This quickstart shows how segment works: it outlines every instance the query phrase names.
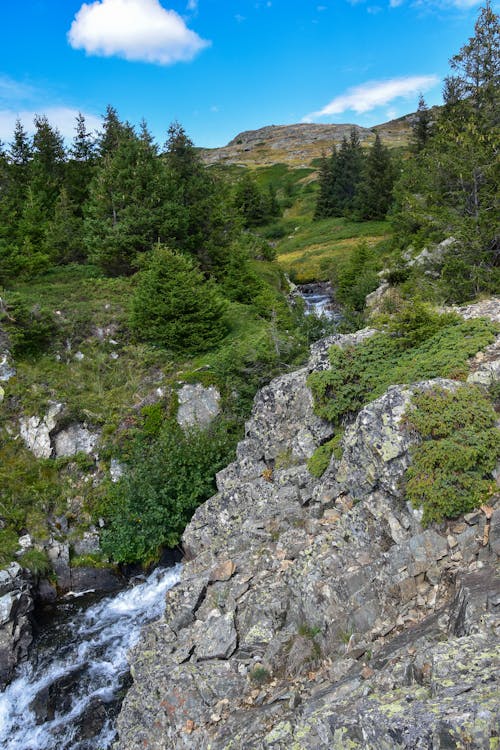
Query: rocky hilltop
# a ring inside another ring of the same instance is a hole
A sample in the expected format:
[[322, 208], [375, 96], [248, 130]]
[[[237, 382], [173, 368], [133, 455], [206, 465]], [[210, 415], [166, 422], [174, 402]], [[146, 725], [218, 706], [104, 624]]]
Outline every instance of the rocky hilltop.
[[406, 116], [374, 127], [370, 129], [350, 124], [313, 124], [273, 125], [240, 133], [224, 147], [212, 149], [202, 149], [201, 154], [205, 164], [252, 164], [258, 166], [264, 166], [279, 162], [299, 166], [308, 166], [312, 159], [320, 157], [323, 152], [329, 152], [334, 144], [339, 144], [344, 137], [349, 137], [350, 131], [354, 127], [362, 144], [369, 145], [373, 142], [377, 131], [385, 144], [390, 147], [407, 145], [411, 132], [411, 127], [414, 115], [410, 114]]
[[[337, 749], [384, 750], [498, 747], [500, 714], [498, 630], [500, 626], [500, 504], [499, 500], [455, 520], [422, 527], [421, 513], [405, 502], [401, 482], [416, 437], [402, 420], [413, 394], [438, 387], [453, 391], [460, 383], [441, 379], [390, 387], [385, 394], [363, 408], [347, 428], [340, 446], [320, 480], [310, 474], [305, 463], [316, 448], [332, 436], [332, 426], [315, 415], [307, 378], [310, 372], [328, 368], [328, 346], [356, 345], [374, 333], [369, 328], [354, 334], [331, 337], [313, 346], [307, 367], [277, 379], [258, 393], [235, 462], [217, 475], [218, 493], [197, 510], [184, 535], [185, 562], [181, 583], [168, 593], [165, 618], [147, 628], [131, 659], [133, 682], [121, 710], [117, 750], [162, 750]], [[499, 339], [471, 364], [471, 382], [489, 383], [500, 378]], [[500, 300], [463, 309], [464, 317], [484, 315], [500, 320]]]

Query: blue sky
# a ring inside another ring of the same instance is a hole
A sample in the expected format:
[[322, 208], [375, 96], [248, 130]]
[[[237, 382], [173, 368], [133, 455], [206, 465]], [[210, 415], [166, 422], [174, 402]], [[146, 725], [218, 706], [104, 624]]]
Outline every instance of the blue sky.
[[242, 130], [301, 121], [351, 123], [370, 126], [414, 110], [421, 90], [429, 104], [440, 103], [442, 80], [448, 71], [448, 60], [471, 35], [480, 4], [470, 0], [234, 0], [48, 0], [0, 0], [0, 139], [9, 142], [16, 115], [29, 127], [34, 113], [45, 113], [67, 138], [71, 136], [76, 112], [83, 111], [91, 128], [97, 127], [108, 102], [117, 108], [121, 117], [137, 124], [144, 116], [158, 141], [163, 142], [170, 121], [178, 120], [198, 146], [221, 146]]

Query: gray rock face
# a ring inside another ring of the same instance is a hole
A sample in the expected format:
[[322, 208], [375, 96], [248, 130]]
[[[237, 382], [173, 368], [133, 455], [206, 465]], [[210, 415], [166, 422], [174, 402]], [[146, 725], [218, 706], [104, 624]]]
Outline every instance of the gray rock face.
[[[9, 381], [17, 373], [12, 363], [9, 347], [9, 340], [7, 335], [0, 326], [0, 383]], [[2, 301], [0, 297], [0, 310], [2, 307]]]
[[16, 563], [11, 563], [7, 569], [0, 571], [0, 688], [7, 684], [17, 663], [26, 656], [32, 640], [32, 633], [30, 615], [34, 606], [30, 582], [21, 567]]
[[90, 430], [87, 425], [78, 423], [72, 424], [58, 431], [58, 425], [64, 410], [64, 404], [53, 402], [49, 407], [46, 414], [41, 418], [36, 416], [20, 418], [20, 434], [26, 446], [37, 458], [68, 457], [80, 452], [91, 454], [94, 450], [100, 438], [100, 432], [96, 430]]
[[94, 450], [100, 438], [100, 432], [90, 430], [84, 425], [76, 423], [69, 426], [56, 434], [54, 440], [54, 449], [56, 457], [67, 457], [72, 456], [80, 452], [87, 454], [91, 454]]
[[[327, 367], [327, 344], [315, 345], [308, 368], [277, 379], [258, 394], [235, 462], [217, 475], [218, 493], [197, 510], [183, 537], [187, 558], [181, 583], [168, 593], [164, 619], [148, 627], [131, 657], [133, 680], [118, 721], [119, 738], [115, 750], [161, 749], [218, 750], [321, 750], [421, 750], [465, 747], [489, 749], [496, 740], [500, 717], [499, 654], [500, 604], [498, 562], [500, 551], [500, 500], [460, 519], [423, 529], [418, 514], [404, 502], [400, 484], [414, 438], [405, 431], [401, 418], [414, 391], [437, 386], [455, 389], [457, 382], [440, 380], [390, 388], [381, 398], [365, 407], [344, 436], [342, 460], [333, 459], [321, 480], [308, 475], [306, 457], [332, 434], [330, 426], [315, 416], [305, 380], [310, 369]], [[363, 331], [357, 338], [337, 337], [331, 343], [346, 345], [371, 334]]]
[[219, 391], [213, 386], [206, 388], [199, 383], [193, 385], [187, 384], [183, 385], [177, 393], [179, 404], [177, 415], [177, 421], [183, 430], [195, 427], [202, 428], [208, 426], [213, 419], [220, 413], [220, 401], [221, 397]]
[[469, 305], [460, 307], [453, 307], [448, 309], [456, 312], [465, 319], [479, 318], [482, 317], [488, 318], [494, 322], [500, 323], [500, 298], [498, 297], [482, 300], [479, 302]]
[[38, 458], [50, 458], [53, 450], [50, 435], [57, 425], [57, 419], [63, 409], [63, 404], [55, 402], [51, 403], [45, 416], [41, 417], [34, 416], [27, 418], [24, 417], [20, 419], [20, 434], [25, 443], [27, 448]]
[[9, 351], [0, 351], [0, 382], [6, 382], [16, 375], [16, 371], [11, 362]]
[[402, 497], [402, 478], [410, 463], [409, 450], [416, 438], [402, 428], [401, 421], [410, 404], [412, 396], [416, 393], [437, 388], [456, 389], [457, 382], [440, 378], [429, 381], [415, 384], [411, 386], [391, 386], [383, 396], [369, 404], [360, 411], [354, 423], [347, 431], [343, 441], [343, 456], [337, 471], [336, 479], [355, 500], [361, 499], [373, 490], [380, 490], [394, 497]]

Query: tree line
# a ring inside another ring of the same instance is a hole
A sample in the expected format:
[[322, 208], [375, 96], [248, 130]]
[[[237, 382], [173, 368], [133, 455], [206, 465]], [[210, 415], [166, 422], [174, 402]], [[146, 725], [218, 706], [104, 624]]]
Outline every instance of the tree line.
[[344, 137], [338, 149], [334, 146], [329, 157], [323, 155], [319, 170], [319, 189], [316, 204], [314, 218], [319, 219], [330, 217], [347, 217], [361, 220], [384, 219], [392, 202], [392, 194], [395, 177], [395, 167], [388, 148], [382, 144], [379, 134], [375, 135], [375, 140], [367, 155], [363, 151], [356, 129], [352, 127], [349, 138]]
[[43, 116], [35, 117], [35, 133], [31, 138], [18, 120], [10, 145], [0, 144], [0, 282], [23, 275], [29, 277], [53, 265], [87, 262], [95, 263], [110, 275], [130, 274], [137, 270], [139, 256], [159, 242], [173, 249], [192, 255], [205, 273], [217, 275], [228, 259], [228, 248], [244, 226], [255, 226], [281, 213], [274, 189], [264, 193], [248, 175], [234, 189], [204, 166], [193, 144], [181, 126], [175, 123], [169, 128], [164, 150], [160, 152], [144, 121], [137, 132], [129, 123], [121, 122], [115, 109], [109, 106], [103, 119], [102, 131], [96, 135], [89, 132], [83, 115], [77, 117], [73, 142], [66, 149], [61, 133]]

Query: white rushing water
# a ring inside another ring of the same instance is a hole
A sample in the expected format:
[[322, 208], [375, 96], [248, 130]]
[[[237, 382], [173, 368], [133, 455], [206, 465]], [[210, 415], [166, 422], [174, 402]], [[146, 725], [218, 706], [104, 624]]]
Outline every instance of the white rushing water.
[[338, 321], [342, 316], [333, 306], [333, 290], [329, 284], [319, 284], [299, 285], [297, 288], [301, 297], [305, 303], [305, 313], [309, 315], [313, 314], [319, 317], [322, 317], [329, 321]]
[[[144, 624], [159, 617], [165, 608], [165, 592], [178, 582], [180, 577], [180, 564], [172, 568], [155, 570], [144, 582], [101, 600], [84, 610], [77, 602], [67, 606], [69, 611], [66, 617], [44, 632], [33, 649], [29, 662], [21, 666], [15, 679], [0, 695], [0, 749], [5, 750], [104, 750], [110, 747], [115, 736], [114, 715], [128, 675], [127, 652], [138, 642], [141, 628]], [[81, 719], [86, 715], [91, 717], [90, 725]]]

